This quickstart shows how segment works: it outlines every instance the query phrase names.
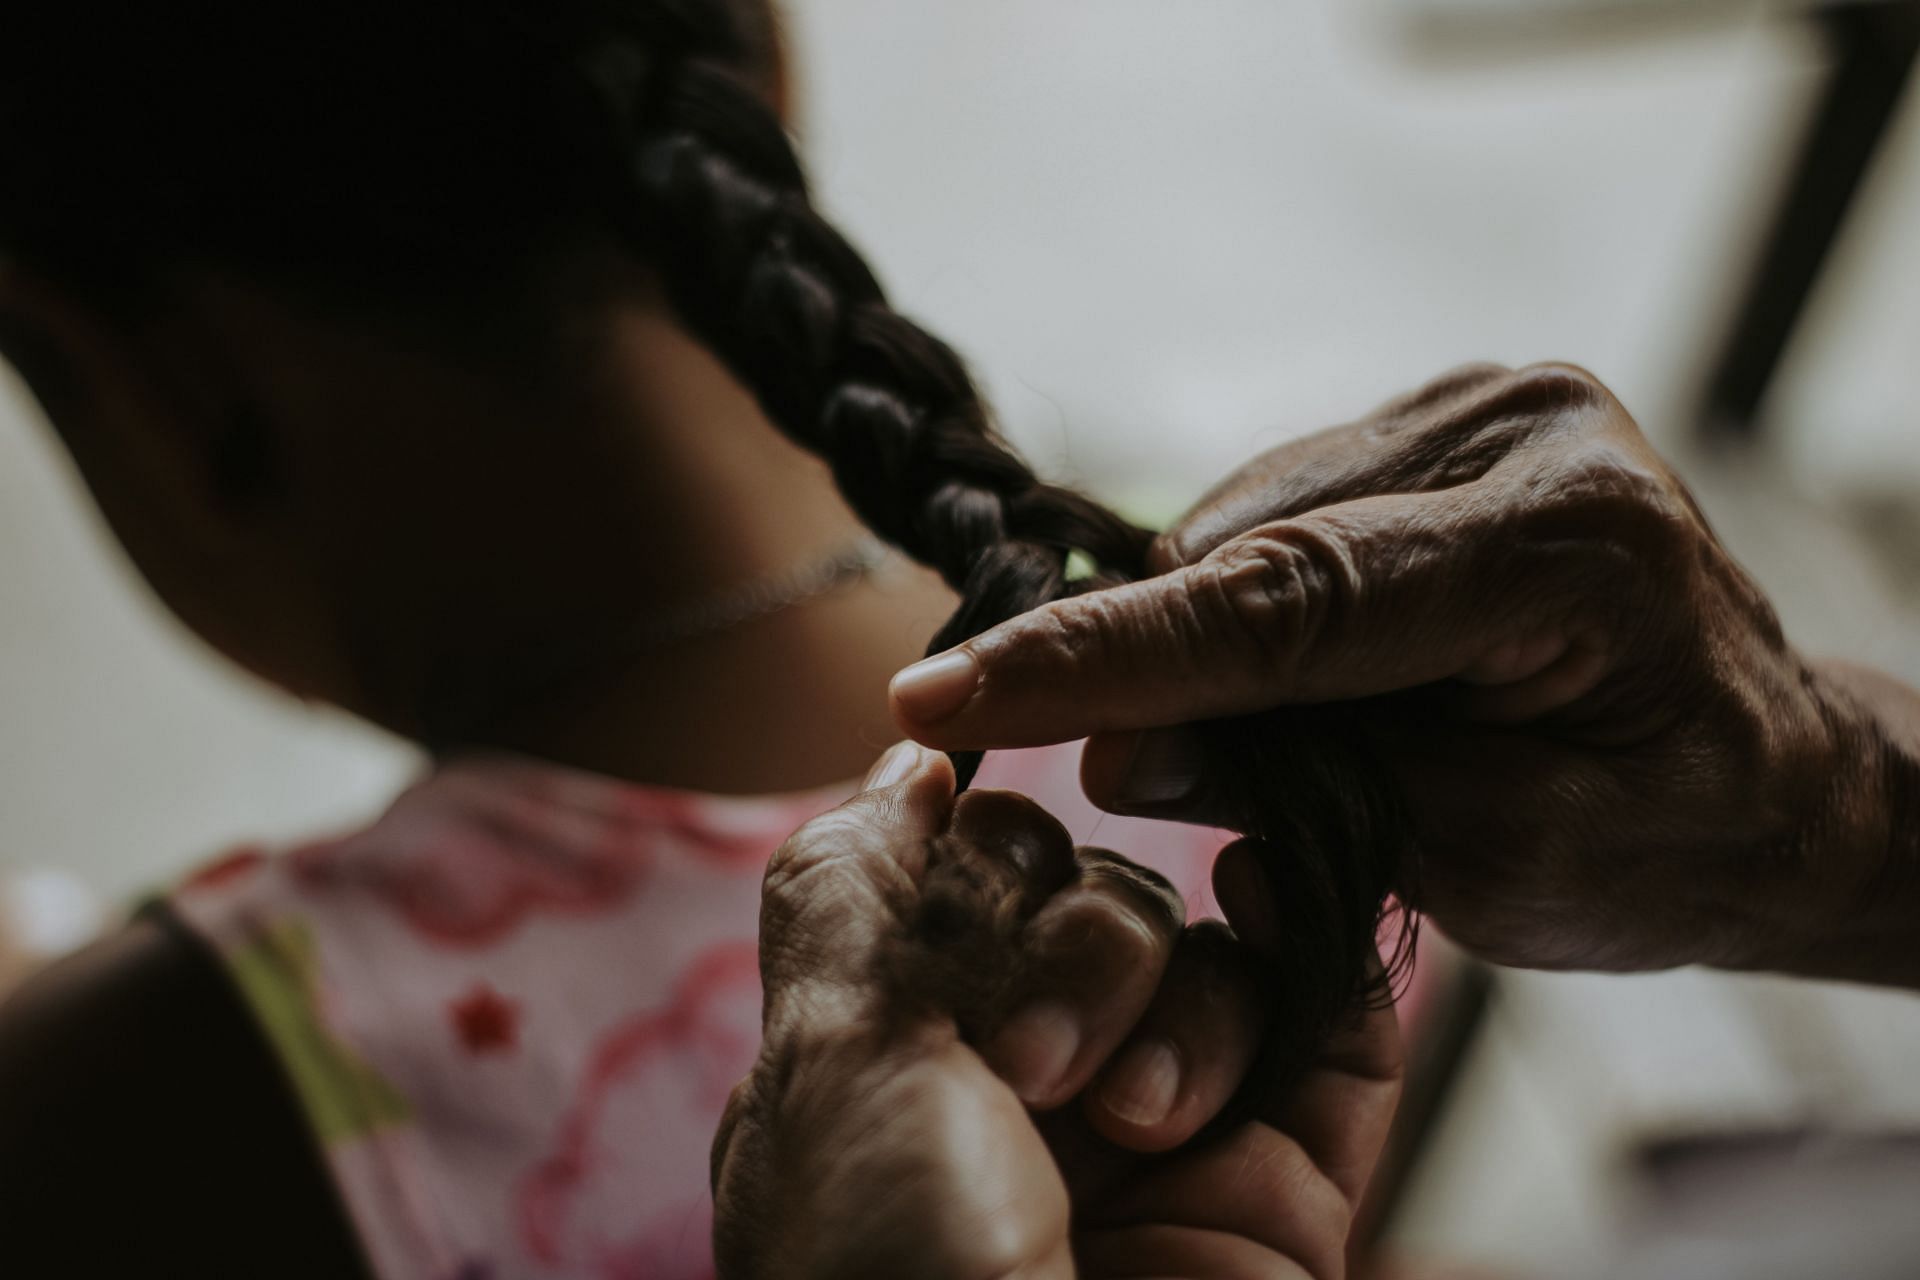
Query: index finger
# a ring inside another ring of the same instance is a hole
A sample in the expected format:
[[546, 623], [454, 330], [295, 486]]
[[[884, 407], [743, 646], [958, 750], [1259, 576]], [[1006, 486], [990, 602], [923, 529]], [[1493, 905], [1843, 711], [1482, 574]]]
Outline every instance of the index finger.
[[1148, 728], [1245, 713], [1288, 703], [1327, 702], [1387, 693], [1466, 673], [1493, 683], [1535, 673], [1563, 655], [1576, 640], [1567, 627], [1588, 596], [1605, 594], [1577, 539], [1531, 541], [1506, 528], [1505, 489], [1489, 487], [1469, 495], [1460, 490], [1358, 499], [1262, 527], [1229, 541], [1199, 562], [1153, 579], [1061, 600], [1011, 620], [897, 675], [890, 689], [894, 716], [910, 737], [947, 750], [1043, 745], [1110, 731]]

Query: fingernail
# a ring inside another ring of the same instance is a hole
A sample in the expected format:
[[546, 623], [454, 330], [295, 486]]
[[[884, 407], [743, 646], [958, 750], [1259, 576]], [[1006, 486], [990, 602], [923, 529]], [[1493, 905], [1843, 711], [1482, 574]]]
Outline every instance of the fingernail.
[[946, 719], [961, 709], [973, 695], [980, 682], [980, 669], [972, 654], [964, 649], [955, 649], [915, 664], [897, 673], [890, 685], [890, 694], [913, 720], [919, 723], [933, 723]]
[[892, 785], [906, 778], [913, 770], [921, 758], [921, 748], [913, 741], [902, 741], [887, 750], [872, 766], [862, 786], [863, 791]]
[[1170, 1041], [1156, 1038], [1138, 1042], [1126, 1050], [1107, 1074], [1100, 1086], [1101, 1104], [1116, 1117], [1128, 1123], [1145, 1127], [1165, 1121], [1177, 1102], [1180, 1079], [1180, 1062], [1178, 1052]]
[[1200, 789], [1202, 765], [1198, 750], [1185, 735], [1172, 730], [1141, 733], [1118, 790], [1117, 800], [1122, 806], [1146, 808], [1169, 805], [1189, 799]]
[[1056, 1002], [1041, 1002], [1024, 1008], [1009, 1019], [993, 1039], [988, 1057], [1000, 1074], [1028, 1106], [1049, 1102], [1071, 1067], [1082, 1037], [1078, 1021], [1070, 1007]]

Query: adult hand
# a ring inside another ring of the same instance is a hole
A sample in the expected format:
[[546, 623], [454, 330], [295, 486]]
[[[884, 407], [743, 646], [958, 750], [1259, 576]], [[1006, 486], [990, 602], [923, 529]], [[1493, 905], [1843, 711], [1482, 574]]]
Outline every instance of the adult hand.
[[1458, 940], [1492, 960], [1520, 965], [1630, 969], [1700, 962], [1885, 978], [1893, 936], [1910, 937], [1914, 910], [1873, 897], [1888, 858], [1888, 736], [1843, 676], [1808, 663], [1786, 643], [1769, 604], [1719, 544], [1688, 494], [1613, 396], [1584, 370], [1557, 366], [1463, 368], [1357, 422], [1277, 448], [1231, 477], [1156, 545], [1154, 579], [1061, 602], [1008, 622], [895, 678], [895, 716], [915, 739], [944, 749], [1026, 746], [1092, 735], [1082, 774], [1090, 797], [1109, 809], [1204, 820], [1216, 816], [1187, 732], [1162, 727], [1281, 706], [1379, 697], [1377, 750], [1407, 802], [1419, 856], [1405, 876], [1404, 895]]
[[[1230, 918], [1247, 905], [1254, 941], [1215, 923], [1183, 927], [1179, 899], [1161, 880], [1105, 852], [1073, 849], [1063, 829], [1029, 801], [1003, 792], [970, 792], [956, 803], [947, 760], [905, 744], [884, 760], [862, 795], [798, 831], [769, 863], [761, 919], [766, 1032], [760, 1061], [734, 1094], [714, 1148], [717, 1259], [722, 1277], [977, 1277], [1338, 1277], [1351, 1215], [1384, 1138], [1398, 1090], [1399, 1046], [1390, 1010], [1372, 1014], [1343, 1034], [1312, 1073], [1233, 1128], [1190, 1141], [1239, 1088], [1262, 1035], [1259, 895], [1232, 892], [1258, 869], [1234, 854], [1220, 873]], [[957, 882], [1015, 904], [1009, 954], [992, 970], [1022, 974], [999, 1024], [970, 1037], [947, 1006], [974, 1007], [970, 993], [937, 989], [967, 974], [912, 985], [914, 930], [927, 927], [927, 896]]]

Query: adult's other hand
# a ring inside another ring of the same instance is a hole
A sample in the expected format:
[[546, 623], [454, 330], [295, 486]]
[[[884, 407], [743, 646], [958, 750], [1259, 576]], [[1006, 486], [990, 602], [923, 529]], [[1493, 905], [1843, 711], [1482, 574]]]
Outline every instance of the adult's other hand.
[[[1351, 1216], [1383, 1140], [1398, 1092], [1399, 1046], [1391, 1011], [1373, 1012], [1343, 1031], [1305, 1078], [1261, 1100], [1245, 1122], [1197, 1137], [1242, 1085], [1263, 1031], [1261, 903], [1240, 901], [1248, 867], [1222, 878], [1223, 907], [1251, 927], [1243, 938], [1216, 922], [1184, 927], [1177, 896], [1159, 879], [1105, 852], [1073, 849], [1063, 829], [1029, 801], [1002, 791], [970, 793], [956, 802], [945, 757], [904, 745], [881, 763], [863, 794], [798, 831], [769, 864], [763, 902], [764, 1047], [757, 1066], [735, 1092], [714, 1147], [716, 1253], [722, 1276], [978, 1278], [1339, 1276]], [[1006, 953], [975, 976], [990, 986], [1002, 972], [1023, 975], [997, 1002], [1014, 1012], [970, 1036], [951, 1007], [977, 1007], [962, 974], [921, 969], [911, 953], [927, 899], [944, 884], [1015, 904]], [[958, 882], [944, 876], [956, 860], [966, 865]]]
[[1614, 397], [1582, 369], [1550, 366], [1462, 368], [1361, 421], [1281, 446], [1230, 477], [1155, 546], [1156, 578], [1041, 608], [903, 672], [893, 684], [896, 718], [919, 741], [945, 749], [1035, 745], [1093, 735], [1082, 772], [1090, 797], [1110, 809], [1196, 819], [1218, 818], [1188, 733], [1166, 727], [1286, 705], [1384, 697], [1377, 747], [1409, 807], [1419, 856], [1404, 892], [1451, 935], [1494, 961], [1532, 966], [1634, 969], [1695, 962], [1913, 982], [1911, 889], [1894, 896], [1889, 834], [1910, 784], [1914, 716], [1875, 712], [1889, 681], [1807, 661], [1786, 642], [1768, 601], [1722, 548], [1687, 492]]

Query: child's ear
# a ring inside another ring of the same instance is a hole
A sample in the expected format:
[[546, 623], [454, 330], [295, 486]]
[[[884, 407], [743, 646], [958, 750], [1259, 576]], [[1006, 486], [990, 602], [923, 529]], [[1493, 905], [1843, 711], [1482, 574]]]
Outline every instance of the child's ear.
[[19, 371], [112, 522], [127, 507], [116, 498], [138, 486], [140, 507], [171, 506], [169, 522], [175, 530], [194, 530], [195, 539], [231, 537], [285, 490], [282, 451], [269, 416], [260, 410], [210, 327], [199, 323], [188, 308], [112, 313], [46, 274], [18, 265], [0, 264], [0, 354]]
[[269, 509], [288, 495], [289, 477], [283, 445], [268, 415], [257, 400], [242, 400], [229, 405], [206, 442], [205, 468], [208, 500], [217, 511], [238, 519]]

